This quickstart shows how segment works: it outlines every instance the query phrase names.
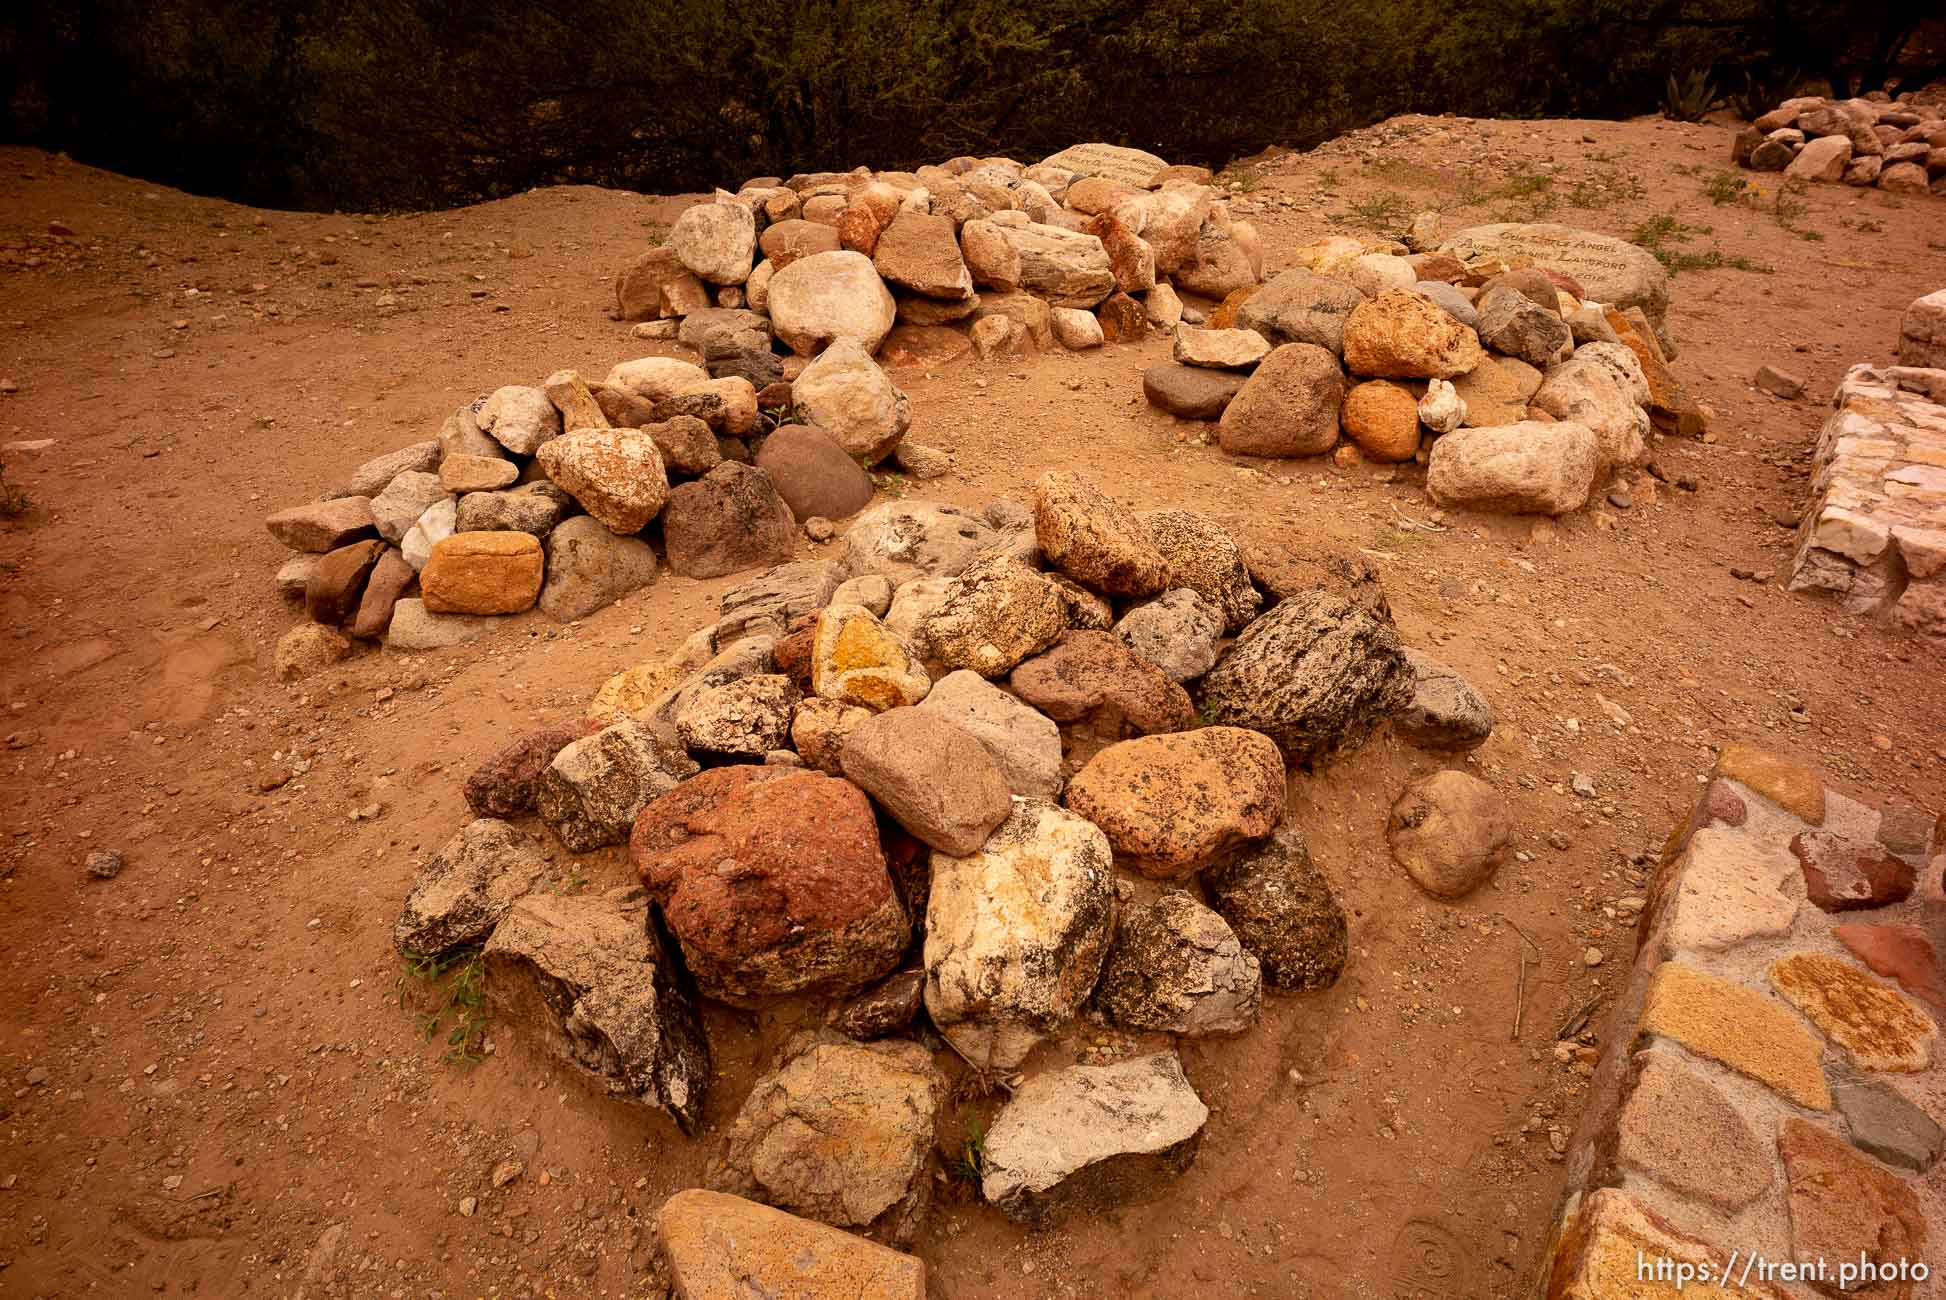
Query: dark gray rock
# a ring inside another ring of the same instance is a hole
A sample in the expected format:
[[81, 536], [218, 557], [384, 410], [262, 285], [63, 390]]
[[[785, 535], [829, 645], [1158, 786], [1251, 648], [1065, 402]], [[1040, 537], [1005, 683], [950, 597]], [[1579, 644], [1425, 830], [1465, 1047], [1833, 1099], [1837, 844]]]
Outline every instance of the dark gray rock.
[[1946, 1142], [1946, 1131], [1913, 1103], [1883, 1084], [1852, 1080], [1834, 1082], [1832, 1092], [1837, 1108], [1848, 1123], [1854, 1145], [1893, 1166], [1924, 1174], [1937, 1161]]
[[1337, 981], [1347, 958], [1347, 923], [1328, 882], [1312, 863], [1302, 834], [1293, 828], [1280, 829], [1262, 846], [1203, 873], [1213, 908], [1229, 925], [1245, 949], [1259, 960], [1264, 981], [1276, 990], [1294, 992], [1328, 988]]
[[1491, 706], [1481, 693], [1454, 669], [1410, 647], [1405, 652], [1414, 676], [1413, 692], [1409, 701], [1394, 718], [1395, 731], [1419, 748], [1448, 752], [1462, 752], [1478, 747], [1490, 736], [1496, 718]]

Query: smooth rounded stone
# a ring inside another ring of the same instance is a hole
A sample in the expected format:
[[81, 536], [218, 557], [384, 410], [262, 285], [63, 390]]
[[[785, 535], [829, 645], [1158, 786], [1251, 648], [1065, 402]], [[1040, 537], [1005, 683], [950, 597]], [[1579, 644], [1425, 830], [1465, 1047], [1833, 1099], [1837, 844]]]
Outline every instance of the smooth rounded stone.
[[522, 385], [508, 385], [495, 390], [480, 408], [477, 417], [480, 428], [507, 450], [519, 455], [534, 455], [545, 442], [562, 433], [561, 415], [541, 388]]
[[895, 584], [895, 590], [915, 578], [947, 578], [958, 574], [982, 551], [998, 542], [1001, 534], [961, 507], [916, 501], [887, 500], [861, 513], [844, 534], [842, 564], [851, 577], [880, 573]]
[[1406, 258], [1391, 254], [1379, 253], [1367, 253], [1354, 258], [1343, 269], [1344, 277], [1370, 299], [1389, 290], [1413, 290], [1418, 281], [1412, 265]]
[[462, 790], [468, 805], [479, 818], [505, 818], [534, 812], [540, 777], [561, 749], [588, 734], [588, 726], [579, 722], [559, 722], [526, 734], [490, 754], [468, 777]]
[[362, 495], [309, 503], [277, 512], [266, 518], [266, 527], [278, 541], [294, 550], [322, 554], [372, 534], [375, 528], [370, 499]]
[[654, 582], [657, 572], [657, 558], [648, 544], [636, 538], [617, 536], [593, 517], [579, 516], [565, 521], [547, 537], [545, 579], [538, 602], [540, 610], [563, 624], [585, 617]]
[[716, 626], [717, 639], [723, 643], [742, 635], [753, 624], [769, 622], [786, 628], [802, 615], [814, 613], [834, 600], [844, 576], [838, 565], [825, 560], [805, 560], [779, 565], [754, 576], [725, 591], [719, 599], [720, 618]]
[[352, 471], [344, 481], [322, 494], [320, 499], [327, 500], [348, 497], [375, 497], [402, 473], [437, 471], [442, 455], [442, 443], [436, 439], [410, 445], [368, 460]]
[[1877, 184], [1880, 189], [1892, 193], [1926, 194], [1931, 192], [1930, 153], [1926, 162], [1904, 161], [1884, 165], [1878, 177]]
[[1465, 428], [1437, 439], [1432, 446], [1426, 483], [1429, 495], [1441, 506], [1467, 508], [1491, 513], [1560, 515], [1584, 506], [1603, 459], [1599, 441], [1593, 431], [1578, 423], [1523, 421], [1499, 428]]
[[1217, 420], [1244, 385], [1247, 376], [1241, 373], [1188, 366], [1175, 361], [1165, 361], [1146, 367], [1143, 372], [1143, 392], [1148, 403], [1182, 419]]
[[670, 735], [632, 720], [619, 722], [560, 749], [541, 776], [536, 793], [536, 806], [541, 818], [572, 853], [585, 853], [605, 845], [626, 843], [637, 816], [654, 799], [700, 769]]
[[353, 644], [334, 629], [315, 622], [307, 622], [292, 629], [279, 639], [274, 654], [275, 671], [279, 680], [288, 682], [307, 677], [350, 656]]
[[1650, 416], [1631, 396], [1625, 379], [1603, 360], [1578, 354], [1548, 370], [1530, 404], [1532, 409], [1553, 416], [1557, 421], [1581, 424], [1595, 433], [1601, 457], [1598, 472], [1633, 467], [1647, 458], [1651, 426]]
[[1272, 278], [1251, 295], [1237, 312], [1237, 327], [1254, 331], [1275, 347], [1298, 343], [1321, 347], [1336, 356], [1342, 354], [1345, 324], [1351, 313], [1369, 299], [1352, 283], [1296, 267]]
[[1464, 425], [1469, 410], [1451, 382], [1441, 379], [1429, 380], [1425, 394], [1418, 399], [1417, 414], [1419, 422], [1436, 435], [1450, 433]]
[[1158, 667], [1136, 655], [1121, 640], [1105, 630], [1069, 630], [1049, 651], [1024, 661], [1008, 678], [1012, 692], [1059, 723], [1086, 721], [1097, 734], [1112, 736], [1178, 731], [1193, 725], [1196, 714], [1187, 693]]
[[492, 491], [512, 486], [519, 477], [519, 468], [507, 459], [463, 454], [446, 456], [438, 465], [438, 479], [445, 493], [456, 495], [479, 491]]
[[1049, 471], [1036, 480], [1033, 490], [1035, 534], [1040, 550], [1051, 565], [1083, 585], [1106, 595], [1143, 596], [1162, 591], [1167, 579], [1167, 564], [1132, 514], [1101, 491], [1090, 479], [1070, 471]]
[[1055, 307], [1051, 312], [1051, 326], [1056, 341], [1071, 352], [1103, 346], [1105, 340], [1104, 331], [1097, 317], [1091, 310]]
[[1185, 683], [1196, 679], [1214, 665], [1223, 633], [1223, 616], [1194, 590], [1179, 587], [1131, 608], [1115, 626], [1114, 631], [1138, 656], [1157, 666], [1173, 680]]
[[784, 747], [789, 738], [792, 715], [801, 693], [789, 677], [776, 674], [754, 675], [695, 692], [686, 699], [676, 713], [677, 734], [691, 754], [717, 760], [762, 759], [767, 753]]
[[459, 532], [437, 544], [420, 576], [422, 597], [429, 612], [484, 615], [515, 614], [533, 606], [542, 587], [544, 558], [540, 541], [529, 534], [512, 532]]
[[1847, 135], [1831, 134], [1808, 140], [1785, 170], [1786, 179], [1807, 182], [1837, 183], [1842, 180], [1845, 169], [1853, 154], [1853, 144]]
[[704, 369], [692, 363], [664, 356], [648, 356], [617, 363], [603, 381], [605, 386], [619, 389], [652, 406], [700, 383], [706, 382], [710, 378]]
[[827, 699], [877, 712], [918, 703], [930, 689], [930, 679], [918, 653], [864, 606], [833, 603], [817, 613], [811, 656], [812, 692]]
[[1397, 463], [1412, 460], [1419, 446], [1421, 435], [1417, 397], [1404, 385], [1389, 380], [1371, 380], [1353, 386], [1346, 395], [1340, 414], [1344, 431], [1369, 459], [1386, 463]]
[[789, 560], [796, 549], [797, 521], [765, 473], [735, 462], [723, 462], [699, 479], [673, 488], [663, 512], [663, 531], [666, 557], [672, 571], [688, 578], [712, 578], [751, 568], [768, 567]]
[[1008, 814], [1011, 804], [1008, 785], [981, 742], [937, 714], [902, 706], [882, 712], [852, 728], [843, 741], [840, 760], [846, 777], [870, 794], [900, 825], [922, 842], [945, 853], [963, 855], [975, 852]]
[[543, 445], [536, 460], [549, 479], [571, 495], [591, 515], [617, 534], [636, 534], [662, 510], [670, 495], [667, 473], [653, 438], [638, 429], [586, 429], [570, 432]]
[[1485, 357], [1478, 336], [1428, 298], [1409, 290], [1390, 290], [1354, 309], [1344, 323], [1344, 364], [1354, 374], [1375, 377], [1404, 378], [1450, 378], [1470, 372]]
[[844, 581], [832, 592], [829, 603], [840, 605], [862, 605], [882, 620], [889, 610], [893, 596], [892, 583], [882, 575], [872, 574]]
[[1175, 329], [1172, 353], [1173, 360], [1181, 364], [1203, 368], [1245, 370], [1253, 368], [1269, 354], [1271, 347], [1261, 334], [1249, 329], [1198, 329], [1180, 325]]
[[1546, 367], [1572, 345], [1572, 330], [1556, 311], [1538, 304], [1528, 295], [1509, 285], [1504, 284], [1484, 291], [1476, 302], [1480, 320], [1478, 327], [1479, 340], [1499, 353], [1515, 357], [1538, 367]]
[[816, 356], [838, 339], [851, 339], [868, 355], [876, 351], [896, 320], [896, 303], [868, 256], [856, 251], [841, 250], [808, 255], [778, 269], [767, 284], [767, 304], [777, 337], [800, 356]]
[[894, 450], [894, 460], [902, 471], [915, 479], [928, 480], [939, 478], [951, 472], [953, 462], [948, 452], [916, 443], [906, 437], [898, 443]]
[[1042, 1227], [1070, 1214], [1102, 1214], [1131, 1203], [1156, 1199], [1193, 1162], [1209, 1112], [1187, 1080], [1174, 1053], [1160, 1053], [1098, 1066], [1072, 1066], [1034, 1076], [1021, 1085], [995, 1119], [986, 1137], [982, 1195], [1014, 1219]]
[[681, 212], [671, 227], [666, 242], [686, 268], [701, 279], [713, 285], [740, 285], [747, 279], [752, 266], [757, 240], [755, 214], [748, 205], [720, 195], [716, 201], [693, 205]]
[[1473, 300], [1469, 299], [1457, 286], [1443, 281], [1418, 281], [1411, 287], [1419, 294], [1431, 300], [1460, 323], [1477, 331], [1480, 321], [1480, 314]]
[[1013, 795], [1053, 799], [1061, 789], [1062, 746], [1059, 728], [1052, 720], [971, 670], [959, 669], [938, 680], [918, 707], [921, 712], [936, 714], [984, 745]]
[[449, 496], [439, 474], [410, 471], [397, 476], [371, 503], [372, 518], [381, 537], [394, 544], [401, 542], [405, 534], [430, 507]]
[[982, 554], [951, 580], [940, 605], [923, 627], [923, 640], [929, 657], [953, 669], [970, 669], [989, 679], [1004, 674], [1029, 657], [1050, 647], [1067, 627], [1066, 606], [1059, 592], [1039, 573], [1004, 552]]
[[847, 337], [830, 344], [792, 383], [793, 415], [799, 423], [815, 426], [837, 442], [846, 454], [869, 464], [885, 458], [904, 435], [910, 423], [909, 402], [863, 346]]
[[1207, 516], [1188, 510], [1163, 509], [1140, 512], [1135, 518], [1164, 558], [1168, 568], [1167, 587], [1192, 589], [1221, 614], [1224, 631], [1236, 632], [1257, 616], [1262, 606], [1262, 597], [1252, 582], [1241, 550], [1223, 527]]
[[679, 1296], [687, 1300], [742, 1300], [755, 1295], [797, 1300], [842, 1296], [850, 1300], [926, 1300], [926, 1275], [923, 1261], [845, 1231], [723, 1193], [692, 1188], [672, 1195], [657, 1214], [657, 1233]]
[[1265, 357], [1224, 410], [1218, 424], [1219, 444], [1230, 454], [1272, 457], [1296, 457], [1323, 454], [1338, 442], [1339, 411], [1344, 395], [1344, 377], [1335, 357], [1326, 349], [1308, 343], [1280, 345]]
[[362, 639], [376, 640], [384, 637], [390, 624], [396, 604], [417, 581], [417, 575], [398, 549], [387, 549], [366, 579], [363, 592], [351, 621], [351, 635]]
[[933, 853], [924, 950], [926, 1007], [936, 1027], [968, 1062], [982, 1070], [1009, 1070], [1021, 1064], [1036, 1044], [1074, 1019], [1093, 989], [1112, 936], [1115, 892], [1111, 850], [1103, 832], [1084, 819], [1038, 799], [1019, 799], [981, 849], [962, 856]]
[[1464, 752], [1478, 747], [1491, 735], [1495, 722], [1494, 710], [1484, 696], [1456, 670], [1409, 646], [1405, 652], [1415, 680], [1410, 701], [1394, 716], [1394, 729], [1405, 739], [1422, 749], [1449, 752]]
[[1500, 223], [1463, 229], [1446, 240], [1439, 249], [1469, 263], [1495, 258], [1506, 260], [1518, 256], [1530, 257], [1535, 265], [1571, 276], [1584, 290], [1577, 297], [1622, 308], [1639, 307], [1659, 326], [1668, 307], [1669, 274], [1652, 253], [1627, 241], [1564, 225], [1549, 223]]
[[629, 849], [647, 890], [656, 898], [701, 994], [745, 1008], [786, 995], [849, 996], [894, 970], [911, 937], [911, 926], [888, 871], [871, 805], [855, 784], [803, 768], [741, 764], [712, 769], [661, 794], [636, 819]]
[[1463, 424], [1467, 427], [1502, 427], [1519, 423], [1526, 418], [1527, 404], [1543, 383], [1542, 371], [1514, 358], [1487, 356], [1470, 372], [1451, 381], [1455, 392], [1465, 404], [1466, 412]]
[[1394, 804], [1387, 823], [1387, 841], [1393, 856], [1419, 886], [1440, 899], [1454, 899], [1465, 896], [1492, 876], [1512, 839], [1511, 817], [1504, 800], [1488, 783], [1461, 771], [1444, 770], [1411, 783]]
[[[455, 530], [461, 532], [521, 532], [543, 538], [575, 510], [574, 498], [550, 480], [541, 479], [507, 491], [471, 493], [459, 499], [452, 521]], [[440, 507], [436, 505], [421, 520], [420, 527], [430, 518], [437, 522]]]
[[761, 251], [773, 268], [772, 274], [799, 260], [816, 254], [840, 251], [838, 233], [831, 225], [794, 218], [789, 218], [766, 226], [759, 240]]
[[285, 561], [278, 569], [274, 580], [281, 595], [302, 600], [311, 577], [316, 571], [323, 557], [311, 554], [299, 554]]
[[863, 1045], [828, 1034], [794, 1037], [774, 1069], [757, 1080], [726, 1133], [722, 1156], [709, 1164], [709, 1185], [895, 1244], [910, 1241], [931, 1202], [930, 1162], [936, 1117], [949, 1085], [925, 1048], [910, 1040]]
[[1347, 922], [1326, 878], [1314, 867], [1301, 832], [1286, 826], [1253, 851], [1235, 855], [1202, 874], [1213, 908], [1228, 923], [1244, 948], [1259, 960], [1263, 980], [1275, 991], [1297, 992], [1328, 988], [1336, 982], [1348, 957]]
[[465, 826], [420, 869], [393, 930], [394, 947], [409, 960], [441, 958], [462, 947], [482, 943], [516, 901], [539, 886], [549, 873], [549, 863], [538, 847], [517, 828], [502, 820], [481, 817]]
[[339, 627], [355, 612], [370, 574], [386, 551], [385, 543], [374, 540], [365, 540], [337, 548], [321, 557], [308, 580], [305, 591], [306, 613], [313, 621], [331, 627]]
[[807, 766], [829, 775], [842, 775], [842, 741], [852, 728], [873, 715], [866, 709], [813, 695], [802, 699], [794, 711], [791, 726], [791, 743]]
[[835, 1030], [855, 1040], [864, 1041], [896, 1035], [910, 1027], [923, 1007], [924, 971], [919, 968], [899, 970], [877, 985], [858, 995], [832, 1015], [829, 1022]]
[[1265, 837], [1283, 819], [1286, 791], [1284, 763], [1275, 743], [1260, 733], [1236, 727], [1215, 726], [1189, 731], [1147, 736], [1112, 744], [1095, 755], [1069, 782], [1064, 805], [1104, 830], [1120, 862], [1151, 878], [1172, 879], [1194, 874], [1233, 850]]
[[638, 432], [650, 438], [663, 461], [666, 471], [696, 476], [706, 473], [723, 460], [716, 437], [705, 420], [689, 415], [677, 415], [665, 421], [651, 421], [642, 425]]
[[1375, 726], [1410, 700], [1413, 678], [1404, 650], [1391, 623], [1337, 595], [1315, 590], [1293, 594], [1246, 628], [1200, 682], [1201, 718], [1207, 723], [1248, 728], [1269, 735], [1291, 761], [1308, 765], [1361, 745]]
[[901, 211], [881, 233], [873, 254], [873, 265], [884, 280], [925, 297], [956, 301], [974, 297], [974, 284], [960, 251], [951, 217]]
[[780, 494], [797, 518], [843, 519], [869, 505], [875, 492], [870, 478], [843, 446], [819, 428], [803, 424], [786, 424], [769, 434], [754, 460], [757, 468], [768, 474]]
[[1256, 1022], [1262, 1001], [1262, 976], [1258, 959], [1247, 952], [1224, 919], [1182, 891], [1171, 891], [1153, 902], [1123, 909], [1095, 991], [1094, 1007], [1112, 1024], [1131, 1030], [1173, 1033], [1191, 1037], [1242, 1032]]

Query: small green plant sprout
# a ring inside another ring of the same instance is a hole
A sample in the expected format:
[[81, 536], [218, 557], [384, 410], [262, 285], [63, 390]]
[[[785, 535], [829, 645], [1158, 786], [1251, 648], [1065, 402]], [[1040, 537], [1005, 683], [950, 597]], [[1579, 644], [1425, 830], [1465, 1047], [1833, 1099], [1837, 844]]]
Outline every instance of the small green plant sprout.
[[1737, 202], [1751, 189], [1751, 183], [1743, 176], [1734, 170], [1720, 170], [1710, 175], [1703, 183], [1703, 193], [1715, 206], [1722, 206]]
[[[409, 952], [403, 957], [402, 970], [395, 990], [400, 1008], [412, 1010], [423, 1039], [430, 1044], [443, 1038], [445, 1049], [441, 1058], [447, 1065], [470, 1066], [481, 1062], [487, 1021], [484, 995], [485, 971], [482, 950], [471, 946], [439, 958]], [[429, 1005], [407, 1007], [415, 986], [426, 996]]]

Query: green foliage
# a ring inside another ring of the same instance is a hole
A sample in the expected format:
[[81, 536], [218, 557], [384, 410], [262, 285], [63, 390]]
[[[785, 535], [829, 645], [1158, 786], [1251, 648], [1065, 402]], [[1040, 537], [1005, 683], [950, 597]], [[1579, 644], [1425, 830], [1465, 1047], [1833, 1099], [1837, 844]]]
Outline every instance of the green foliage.
[[1680, 79], [1672, 71], [1667, 77], [1662, 106], [1663, 115], [1673, 120], [1685, 122], [1700, 121], [1717, 103], [1716, 87], [1704, 70], [1693, 70]]
[[1410, 204], [1404, 196], [1388, 189], [1366, 199], [1349, 202], [1347, 212], [1333, 214], [1333, 220], [1361, 225], [1378, 232], [1396, 228], [1407, 212]]
[[1702, 192], [1714, 205], [1721, 206], [1739, 201], [1751, 187], [1749, 181], [1736, 170], [1722, 170], [1713, 173], [1704, 182]]
[[950, 1178], [976, 1186], [981, 1182], [987, 1169], [986, 1128], [977, 1116], [967, 1121], [960, 1149], [948, 1162], [947, 1173]]
[[412, 1010], [424, 1041], [434, 1043], [444, 1031], [442, 1060], [449, 1065], [470, 1066], [484, 1059], [481, 1052], [487, 1021], [484, 997], [485, 967], [480, 948], [466, 948], [440, 959], [407, 952], [395, 991], [399, 1006], [406, 1008], [416, 983], [429, 1003]]
[[1756, 273], [1770, 274], [1774, 268], [1740, 255], [1727, 255], [1714, 248], [1699, 251], [1677, 247], [1698, 236], [1711, 234], [1710, 226], [1684, 223], [1672, 214], [1664, 213], [1653, 216], [1638, 224], [1629, 237], [1629, 241], [1650, 251], [1672, 275], [1687, 271], [1720, 269], [1725, 268]]

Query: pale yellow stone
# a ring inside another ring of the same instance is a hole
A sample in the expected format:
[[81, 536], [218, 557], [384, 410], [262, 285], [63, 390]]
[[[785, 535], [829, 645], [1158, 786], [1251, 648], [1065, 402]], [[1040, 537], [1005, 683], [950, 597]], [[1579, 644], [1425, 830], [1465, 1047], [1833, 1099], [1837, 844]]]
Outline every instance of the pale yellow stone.
[[1752, 1078], [1809, 1109], [1830, 1110], [1832, 1098], [1820, 1064], [1820, 1045], [1787, 1008], [1759, 991], [1698, 970], [1677, 960], [1662, 964], [1653, 977], [1638, 1026], [1638, 1034], [1657, 1034]]

